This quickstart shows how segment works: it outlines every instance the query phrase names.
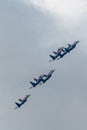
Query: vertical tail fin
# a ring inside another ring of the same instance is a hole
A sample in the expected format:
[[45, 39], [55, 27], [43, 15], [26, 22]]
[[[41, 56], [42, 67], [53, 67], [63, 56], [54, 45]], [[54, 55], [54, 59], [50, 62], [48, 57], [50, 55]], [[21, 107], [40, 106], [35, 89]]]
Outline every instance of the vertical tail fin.
[[52, 55], [48, 55], [53, 59], [51, 60], [55, 60], [55, 57]]
[[36, 84], [30, 81], [31, 84], [34, 88], [36, 85]]

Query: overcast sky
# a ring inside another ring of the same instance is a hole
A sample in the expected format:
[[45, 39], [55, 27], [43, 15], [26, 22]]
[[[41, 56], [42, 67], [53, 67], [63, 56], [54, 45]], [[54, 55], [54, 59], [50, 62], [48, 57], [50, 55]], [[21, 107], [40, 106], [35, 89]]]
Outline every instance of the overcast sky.
[[[26, 130], [28, 129], [33, 130], [78, 130], [87, 129], [87, 48], [87, 35], [86, 37], [87, 29], [87, 0], [4, 0], [0, 0], [0, 100], [1, 98], [0, 107], [0, 130]], [[64, 46], [66, 47], [68, 43], [72, 43], [76, 40], [80, 41], [76, 48], [73, 50], [62, 59], [49, 63], [50, 57], [48, 56], [58, 49], [58, 47]], [[40, 75], [44, 73], [48, 73], [52, 69], [56, 70], [51, 77], [46, 83], [31, 90], [29, 90], [30, 85], [29, 80], [33, 81], [34, 76], [36, 78]], [[23, 98], [27, 94], [31, 94], [30, 98], [20, 109], [14, 110], [15, 106], [15, 101], [18, 101], [18, 98]]]

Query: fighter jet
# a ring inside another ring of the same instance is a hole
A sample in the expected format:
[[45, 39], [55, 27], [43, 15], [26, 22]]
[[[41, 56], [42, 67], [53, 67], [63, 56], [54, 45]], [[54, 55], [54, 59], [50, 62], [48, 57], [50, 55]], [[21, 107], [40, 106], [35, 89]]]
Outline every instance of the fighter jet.
[[50, 62], [55, 60], [55, 59], [59, 57], [64, 50], [64, 47], [60, 47], [62, 48], [58, 48], [57, 52], [54, 51], [52, 52], [56, 55], [48, 55], [50, 56], [52, 60], [50, 60]]
[[35, 83], [31, 81], [30, 80], [30, 84], [33, 86], [31, 87], [30, 88], [30, 89], [37, 86], [39, 84], [41, 84], [42, 80], [44, 76], [45, 75], [40, 75], [38, 79], [34, 78], [34, 80], [37, 82]]
[[76, 46], [79, 42], [80, 41], [76, 41], [72, 44], [68, 44], [68, 47], [66, 48], [65, 49], [66, 52], [68, 53], [76, 47]]
[[47, 74], [48, 75], [44, 74], [45, 79], [44, 77], [43, 80], [42, 80], [44, 84], [48, 79], [50, 79], [52, 75], [55, 70], [49, 70], [51, 71]]
[[14, 108], [16, 109], [17, 108], [20, 108], [27, 100], [31, 95], [27, 95], [22, 99], [17, 99], [21, 102], [20, 103], [16, 102], [14, 103], [18, 106]]

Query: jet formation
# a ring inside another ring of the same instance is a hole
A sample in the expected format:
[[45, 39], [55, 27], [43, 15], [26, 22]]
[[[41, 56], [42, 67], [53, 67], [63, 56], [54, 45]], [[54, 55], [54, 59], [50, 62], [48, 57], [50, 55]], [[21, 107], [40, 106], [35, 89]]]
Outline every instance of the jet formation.
[[50, 62], [56, 60], [57, 58], [57, 60], [64, 57], [64, 55], [65, 55], [75, 48], [76, 46], [79, 42], [80, 41], [76, 41], [72, 44], [68, 44], [68, 47], [62, 47], [57, 50], [57, 52], [53, 51], [53, 53], [56, 55], [49, 55], [51, 58]]
[[52, 75], [55, 70], [49, 70], [51, 71], [47, 73], [49, 74], [46, 74], [40, 75], [38, 79], [34, 79], [36, 78], [33, 79], [37, 82], [36, 83], [31, 81], [30, 80], [30, 84], [33, 85], [29, 88], [32, 89], [33, 87], [37, 87], [35, 86], [40, 85], [44, 83], [50, 78], [51, 78]]
[[[58, 48], [58, 50], [57, 51], [53, 51], [53, 54], [55, 55], [50, 54], [52, 55], [49, 55], [51, 59], [50, 62], [51, 62], [57, 59], [58, 61], [61, 57], [62, 59], [66, 54], [71, 52], [71, 50], [73, 50], [79, 42], [80, 41], [76, 41], [72, 44], [68, 44], [68, 47], [62, 47]], [[32, 86], [31, 85], [30, 89], [36, 87], [38, 85], [44, 84], [45, 83], [51, 78], [53, 73], [54, 73], [55, 69], [51, 70], [46, 74], [43, 74], [38, 77], [39, 78], [34, 78], [34, 81], [29, 81]], [[27, 100], [31, 95], [29, 95], [31, 94], [27, 95], [22, 99], [18, 99], [20, 102], [21, 103], [15, 102], [16, 106], [15, 109], [18, 108], [20, 108], [24, 103], [25, 105], [25, 103]]]

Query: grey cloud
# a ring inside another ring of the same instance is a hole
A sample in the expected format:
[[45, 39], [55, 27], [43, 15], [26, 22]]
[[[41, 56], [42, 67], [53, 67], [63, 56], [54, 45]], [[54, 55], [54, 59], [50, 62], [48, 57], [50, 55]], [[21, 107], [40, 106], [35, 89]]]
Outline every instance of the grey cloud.
[[[37, 10], [32, 6], [26, 6], [17, 2], [8, 0], [5, 4], [5, 1], [0, 1], [0, 15], [1, 19], [0, 24], [0, 67], [0, 88], [1, 108], [1, 112], [3, 111], [4, 115], [0, 118], [1, 123], [0, 128], [3, 130], [7, 130], [11, 129], [16, 130], [22, 129], [20, 130], [29, 129], [33, 130], [36, 129], [47, 129], [49, 130], [58, 129], [62, 130], [78, 129], [86, 128], [86, 117], [87, 119], [86, 108], [87, 108], [86, 101], [87, 98], [86, 93], [87, 88], [86, 87], [87, 67], [86, 54], [87, 56], [86, 49], [82, 46], [86, 46], [86, 37], [84, 33], [86, 33], [86, 24], [81, 25], [76, 28], [72, 29], [67, 29], [62, 27], [59, 20], [58, 27], [57, 25], [52, 17], [42, 13]], [[79, 44], [71, 53], [67, 55], [62, 59], [58, 61], [52, 63], [48, 63], [49, 59], [49, 54], [60, 46], [66, 46], [68, 42], [71, 42], [81, 39]], [[57, 69], [50, 80], [45, 84], [36, 88], [31, 91], [28, 90], [29, 85], [27, 81], [31, 80], [35, 77], [39, 76], [39, 74], [46, 73], [53, 68]], [[14, 103], [17, 98], [22, 98], [26, 93], [31, 93], [31, 97], [29, 101], [20, 109], [16, 111], [14, 109], [15, 105]], [[9, 110], [8, 112], [4, 112], [2, 109]], [[50, 45], [46, 46], [46, 44], [47, 43]], [[51, 45], [48, 43], [52, 43]]]

